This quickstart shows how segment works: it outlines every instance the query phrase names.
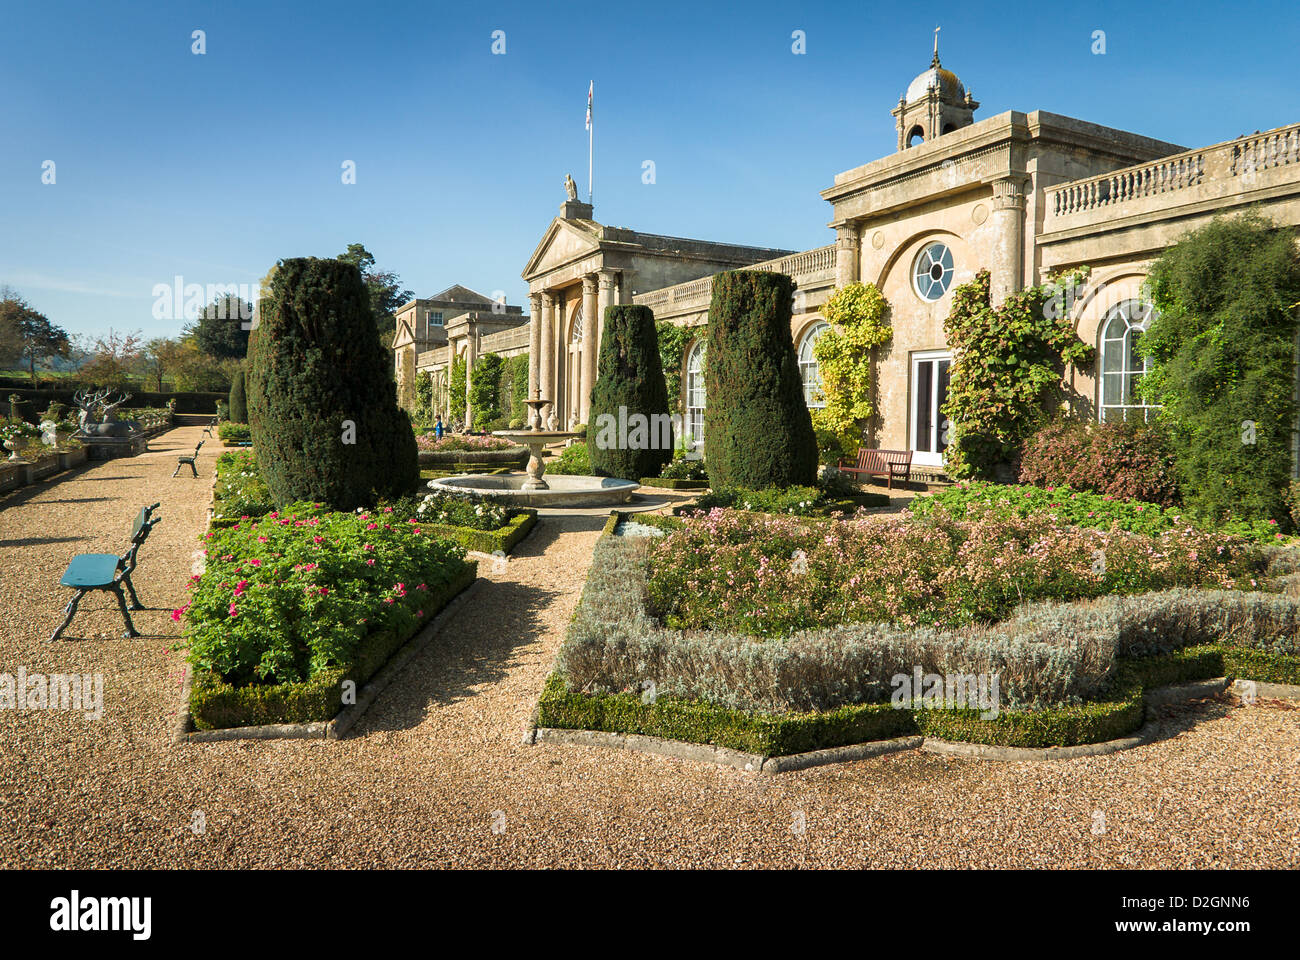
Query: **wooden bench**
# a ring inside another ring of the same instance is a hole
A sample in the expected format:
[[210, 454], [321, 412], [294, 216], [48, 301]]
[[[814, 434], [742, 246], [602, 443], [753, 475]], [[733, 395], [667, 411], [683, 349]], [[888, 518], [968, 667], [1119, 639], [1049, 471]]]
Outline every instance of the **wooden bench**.
[[887, 487], [892, 490], [892, 484], [896, 479], [904, 483], [909, 481], [913, 455], [912, 451], [859, 448], [855, 464], [842, 460], [838, 463], [838, 469], [842, 472], [860, 477], [881, 477], [887, 479]]
[[59, 583], [76, 591], [65, 609], [65, 619], [50, 637], [51, 642], [58, 640], [75, 615], [78, 605], [85, 593], [95, 590], [106, 590], [114, 593], [126, 625], [125, 637], [131, 638], [138, 637], [129, 613], [123, 586], [131, 599], [130, 609], [143, 609], [130, 577], [136, 565], [138, 551], [159, 519], [152, 514], [160, 504], [156, 504], [142, 508], [134, 523], [129, 547], [123, 555], [107, 554], [80, 554], [73, 557]]
[[182, 466], [186, 465], [190, 465], [194, 478], [198, 477], [195, 462], [201, 448], [206, 441], [201, 439], [196, 447], [193, 455], [179, 457], [177, 466], [172, 475], [173, 479], [177, 475]]

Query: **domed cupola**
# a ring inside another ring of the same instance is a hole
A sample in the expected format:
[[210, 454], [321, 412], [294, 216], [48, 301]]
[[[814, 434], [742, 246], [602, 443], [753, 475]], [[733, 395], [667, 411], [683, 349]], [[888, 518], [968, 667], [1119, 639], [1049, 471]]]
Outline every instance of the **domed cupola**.
[[898, 149], [902, 150], [972, 124], [974, 112], [979, 106], [957, 75], [941, 66], [938, 50], [938, 28], [936, 28], [934, 52], [931, 67], [912, 80], [897, 106], [891, 113], [895, 116], [898, 133]]

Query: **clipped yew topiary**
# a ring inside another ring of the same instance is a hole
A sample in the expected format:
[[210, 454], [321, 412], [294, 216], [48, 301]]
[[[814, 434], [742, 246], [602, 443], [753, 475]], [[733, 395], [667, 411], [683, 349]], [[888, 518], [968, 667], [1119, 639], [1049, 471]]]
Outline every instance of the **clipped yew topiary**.
[[705, 415], [705, 461], [713, 489], [736, 487], [763, 488], [815, 484], [818, 466], [817, 445], [809, 412], [805, 402], [790, 326], [794, 280], [782, 273], [735, 270], [714, 276], [708, 327], [705, 381], [708, 393]]
[[230, 420], [237, 423], [248, 423], [248, 417], [246, 394], [246, 372], [241, 366], [234, 374], [228, 400], [228, 407]]
[[275, 503], [280, 506], [296, 501], [321, 502], [338, 511], [372, 505], [378, 497], [408, 496], [418, 484], [417, 449], [409, 418], [397, 405], [395, 387], [388, 370], [391, 361], [381, 345], [371, 313], [368, 293], [356, 265], [332, 259], [295, 258], [280, 261], [261, 309], [260, 322], [250, 340], [247, 388], [249, 423], [261, 473]]
[[606, 309], [598, 359], [598, 377], [592, 392], [587, 429], [592, 475], [632, 480], [654, 476], [672, 459], [674, 443], [668, 411], [668, 401], [653, 313], [649, 307], [637, 305], [612, 305]]

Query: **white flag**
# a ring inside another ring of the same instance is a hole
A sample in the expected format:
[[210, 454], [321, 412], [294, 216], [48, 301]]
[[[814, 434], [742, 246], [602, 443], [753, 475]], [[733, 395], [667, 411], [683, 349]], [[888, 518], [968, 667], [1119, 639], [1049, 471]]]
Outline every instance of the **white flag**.
[[590, 82], [587, 105], [586, 118], [586, 129], [590, 131], [592, 126], [594, 84], [594, 80]]

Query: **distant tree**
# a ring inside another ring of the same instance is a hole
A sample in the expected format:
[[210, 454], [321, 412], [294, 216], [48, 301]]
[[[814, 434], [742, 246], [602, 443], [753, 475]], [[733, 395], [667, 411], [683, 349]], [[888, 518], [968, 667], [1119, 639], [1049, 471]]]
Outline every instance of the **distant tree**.
[[252, 325], [253, 305], [235, 295], [228, 294], [218, 297], [201, 312], [197, 320], [185, 329], [186, 334], [192, 336], [201, 351], [210, 356], [223, 359], [241, 359], [246, 356], [250, 331], [244, 325]]
[[143, 345], [140, 367], [146, 378], [153, 381], [156, 392], [163, 392], [165, 387], [164, 378], [170, 375], [174, 378], [177, 371], [184, 363], [185, 348], [182, 340], [166, 338], [152, 338]]
[[371, 309], [384, 347], [391, 347], [396, 322], [395, 309], [414, 298], [413, 291], [402, 288], [399, 276], [393, 272], [377, 270], [374, 256], [361, 243], [350, 243], [347, 249], [338, 259], [356, 265], [360, 270], [369, 294]]
[[54, 358], [68, 358], [71, 347], [69, 336], [64, 329], [55, 325], [43, 314], [33, 309], [12, 287], [0, 287], [0, 352], [10, 352], [15, 355], [9, 361], [18, 360], [28, 369], [34, 386], [38, 381], [37, 372], [39, 367], [47, 367]]
[[134, 369], [139, 366], [144, 353], [143, 342], [139, 331], [119, 334], [110, 328], [107, 335], [81, 338], [90, 357], [79, 371], [81, 379], [95, 385], [109, 387], [121, 387], [129, 383]]
[[229, 419], [236, 423], [248, 423], [248, 414], [246, 398], [246, 377], [244, 369], [241, 368], [235, 372], [228, 398]]

